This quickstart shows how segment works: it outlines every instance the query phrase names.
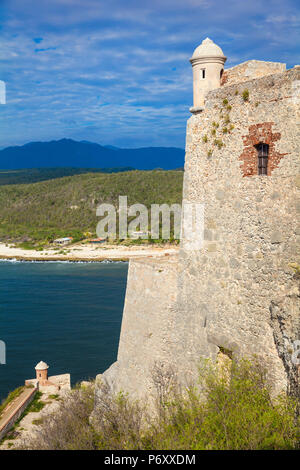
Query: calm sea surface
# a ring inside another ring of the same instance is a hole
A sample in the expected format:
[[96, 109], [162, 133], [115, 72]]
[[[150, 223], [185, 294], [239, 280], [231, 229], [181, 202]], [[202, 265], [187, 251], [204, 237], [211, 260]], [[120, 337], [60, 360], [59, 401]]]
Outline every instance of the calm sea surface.
[[97, 373], [101, 373], [116, 360], [126, 285], [128, 263], [75, 263], [41, 262], [36, 263], [0, 261], [0, 339], [6, 343], [6, 365], [0, 365], [0, 400], [6, 396], [8, 392], [23, 384], [25, 379], [35, 377], [34, 367], [41, 359], [49, 364], [49, 375], [53, 375], [70, 372], [72, 384], [82, 380], [95, 377]]

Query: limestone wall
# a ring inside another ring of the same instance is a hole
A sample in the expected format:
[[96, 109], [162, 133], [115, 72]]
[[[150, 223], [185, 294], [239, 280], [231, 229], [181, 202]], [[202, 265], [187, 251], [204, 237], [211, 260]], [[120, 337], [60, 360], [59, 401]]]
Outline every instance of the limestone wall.
[[[295, 296], [290, 314], [293, 318], [294, 324], [285, 338], [287, 350], [300, 335], [297, 323], [299, 316], [299, 296], [298, 283], [290, 263], [299, 261], [299, 142], [298, 126], [300, 70], [294, 69], [284, 73], [218, 89], [208, 94], [205, 111], [190, 118], [187, 126], [184, 200], [205, 204], [205, 237], [204, 248], [198, 253], [181, 250], [176, 329], [183, 332], [180, 339], [181, 353], [177, 359], [182, 368], [194, 375], [199, 354], [215, 358], [220, 346], [238, 355], [257, 354], [267, 366], [270, 378], [276, 389], [286, 388], [288, 368], [280, 356], [274, 336], [275, 326], [281, 319], [271, 319], [270, 309], [272, 302], [290, 295]], [[256, 157], [249, 149], [251, 138], [254, 144], [267, 139], [273, 149], [268, 176], [257, 176]], [[246, 88], [249, 92], [249, 101], [243, 101], [242, 94]], [[245, 171], [245, 161], [252, 164], [252, 172]]]
[[251, 80], [265, 76], [277, 73], [283, 73], [286, 69], [286, 65], [282, 63], [276, 62], [269, 62], [254, 60], [250, 60], [245, 62], [231, 68], [225, 70], [222, 76], [221, 82], [221, 86], [226, 86]]
[[12, 403], [6, 408], [10, 408], [4, 410], [3, 415], [0, 421], [0, 442], [7, 433], [14, 425], [34, 398], [34, 397], [38, 390], [36, 387], [32, 389], [25, 389], [19, 397]]
[[176, 256], [166, 256], [159, 259], [145, 258], [130, 260], [125, 301], [117, 361], [102, 375], [97, 376], [98, 383], [105, 379], [113, 389], [118, 390], [122, 389], [137, 396], [143, 396], [147, 393], [152, 393], [154, 385], [152, 380], [155, 366], [168, 363], [173, 359], [170, 355], [170, 343], [172, 339], [170, 332], [174, 331], [174, 321], [171, 307], [176, 299], [177, 268], [178, 268]]
[[[204, 248], [199, 251], [189, 251], [181, 248], [178, 262], [172, 257], [162, 260], [130, 261], [128, 281], [118, 357], [117, 361], [98, 381], [105, 379], [116, 389], [122, 389], [139, 396], [153, 390], [152, 375], [154, 362], [161, 362], [175, 367], [183, 383], [196, 378], [198, 364], [201, 357], [216, 359], [219, 350], [228, 350], [236, 357], [255, 355], [267, 366], [269, 378], [276, 392], [289, 387], [295, 389], [298, 378], [296, 367], [291, 361], [292, 342], [300, 338], [299, 282], [290, 263], [299, 263], [299, 214], [300, 210], [299, 131], [300, 69], [296, 67], [291, 70], [236, 84], [222, 87], [207, 94], [204, 112], [191, 116], [187, 125], [185, 170], [183, 196], [185, 201], [205, 204]], [[258, 176], [257, 171], [257, 154], [254, 146], [260, 142], [268, 143], [270, 152], [268, 176]]]

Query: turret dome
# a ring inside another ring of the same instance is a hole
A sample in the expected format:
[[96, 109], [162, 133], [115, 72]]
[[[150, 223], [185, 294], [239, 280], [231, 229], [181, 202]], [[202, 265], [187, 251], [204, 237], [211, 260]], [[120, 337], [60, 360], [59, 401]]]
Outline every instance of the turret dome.
[[35, 370], [45, 370], [49, 368], [49, 367], [45, 362], [41, 361], [35, 366]]
[[211, 57], [225, 57], [221, 48], [217, 45], [211, 40], [212, 39], [207, 38], [202, 41], [202, 42], [194, 51], [191, 61], [198, 58]]

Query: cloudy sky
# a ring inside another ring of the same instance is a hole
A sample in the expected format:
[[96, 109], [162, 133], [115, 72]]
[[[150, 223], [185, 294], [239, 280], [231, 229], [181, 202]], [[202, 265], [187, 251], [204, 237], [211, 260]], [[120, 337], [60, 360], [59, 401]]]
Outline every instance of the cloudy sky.
[[169, 0], [0, 0], [0, 79], [7, 83], [7, 105], [0, 105], [0, 148], [10, 145], [19, 145], [30, 141], [59, 139], [65, 137], [125, 147], [156, 146], [173, 146], [184, 147], [186, 121], [189, 116], [188, 110], [192, 102], [192, 70], [188, 60], [196, 46], [207, 36], [220, 45], [228, 59], [225, 66], [229, 67], [249, 59], [287, 62], [288, 68], [299, 62], [299, 0]]

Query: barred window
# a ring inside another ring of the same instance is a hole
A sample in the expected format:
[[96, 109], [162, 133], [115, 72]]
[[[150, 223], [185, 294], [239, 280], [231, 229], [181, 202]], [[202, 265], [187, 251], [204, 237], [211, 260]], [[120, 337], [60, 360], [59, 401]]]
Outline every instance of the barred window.
[[258, 175], [267, 175], [268, 161], [269, 146], [270, 145], [261, 143], [257, 145], [256, 144], [256, 148], [258, 153]]

